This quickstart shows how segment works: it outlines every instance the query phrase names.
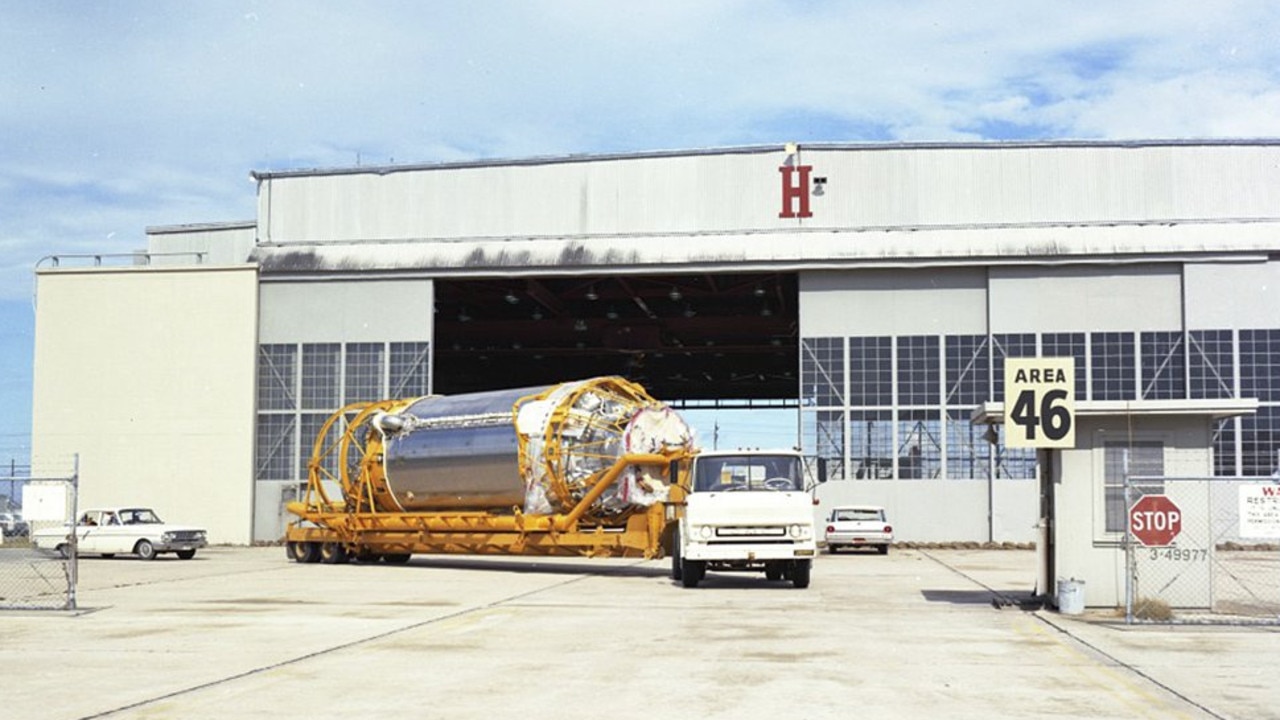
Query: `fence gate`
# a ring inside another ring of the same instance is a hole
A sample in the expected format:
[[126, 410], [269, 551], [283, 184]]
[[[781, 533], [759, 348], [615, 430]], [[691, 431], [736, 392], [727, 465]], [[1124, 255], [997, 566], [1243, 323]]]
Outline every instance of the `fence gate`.
[[[74, 541], [67, 546], [67, 529], [76, 509], [77, 474], [73, 467], [64, 477], [7, 477], [0, 480], [0, 528], [3, 532], [0, 544], [0, 610], [70, 610], [76, 607], [76, 580], [77, 568]], [[65, 552], [57, 549], [59, 544], [65, 545]]]
[[1132, 477], [1125, 480], [1124, 493], [1127, 514], [1124, 544], [1128, 571], [1126, 575], [1126, 622], [1229, 624], [1280, 624], [1280, 483], [1270, 478], [1176, 477]]

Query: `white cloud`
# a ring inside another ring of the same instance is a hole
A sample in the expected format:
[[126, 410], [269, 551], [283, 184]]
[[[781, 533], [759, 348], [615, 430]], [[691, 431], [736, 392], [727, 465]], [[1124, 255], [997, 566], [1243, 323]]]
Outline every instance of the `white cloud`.
[[622, 6], [598, 2], [422, 3], [254, 2], [173, 5], [141, 2], [5, 4], [0, 12], [0, 178], [0, 297], [28, 297], [30, 264], [47, 253], [128, 251], [141, 246], [148, 225], [252, 218], [254, 201], [249, 170], [714, 146], [793, 140], [939, 140], [1019, 137], [1121, 138], [1273, 135], [1280, 94], [1280, 8], [1262, 0], [1232, 1], [1211, 6], [1193, 2], [1078, 3], [925, 1], [843, 3], [655, 2]]

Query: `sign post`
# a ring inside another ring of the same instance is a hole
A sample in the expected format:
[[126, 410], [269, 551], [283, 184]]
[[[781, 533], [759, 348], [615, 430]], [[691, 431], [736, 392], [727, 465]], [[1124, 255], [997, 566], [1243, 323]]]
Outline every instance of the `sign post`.
[[1013, 448], [1073, 448], [1075, 444], [1075, 385], [1074, 358], [1006, 358], [1004, 408], [1005, 446]]

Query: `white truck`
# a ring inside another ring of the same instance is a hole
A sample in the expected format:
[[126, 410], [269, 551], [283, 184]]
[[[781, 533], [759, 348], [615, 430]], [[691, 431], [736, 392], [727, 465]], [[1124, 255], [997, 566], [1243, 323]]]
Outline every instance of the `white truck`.
[[[812, 496], [806, 486], [802, 456], [797, 451], [704, 451], [693, 456], [689, 465], [690, 481], [686, 504], [672, 543], [672, 577], [688, 589], [698, 586], [707, 571], [763, 571], [769, 581], [790, 580], [796, 589], [809, 586], [812, 566], [817, 549]], [[819, 462], [818, 483], [825, 480], [825, 466]]]

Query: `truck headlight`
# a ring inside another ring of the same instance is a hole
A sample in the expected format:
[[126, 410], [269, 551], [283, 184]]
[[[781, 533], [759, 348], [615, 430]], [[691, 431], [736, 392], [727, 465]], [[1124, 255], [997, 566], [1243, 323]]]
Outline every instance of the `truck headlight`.
[[799, 539], [808, 538], [811, 534], [810, 527], [797, 524], [794, 524], [789, 527], [789, 533], [792, 538]]
[[705, 540], [709, 540], [713, 535], [713, 531], [711, 527], [705, 525], [697, 528], [697, 534], [701, 539]]

